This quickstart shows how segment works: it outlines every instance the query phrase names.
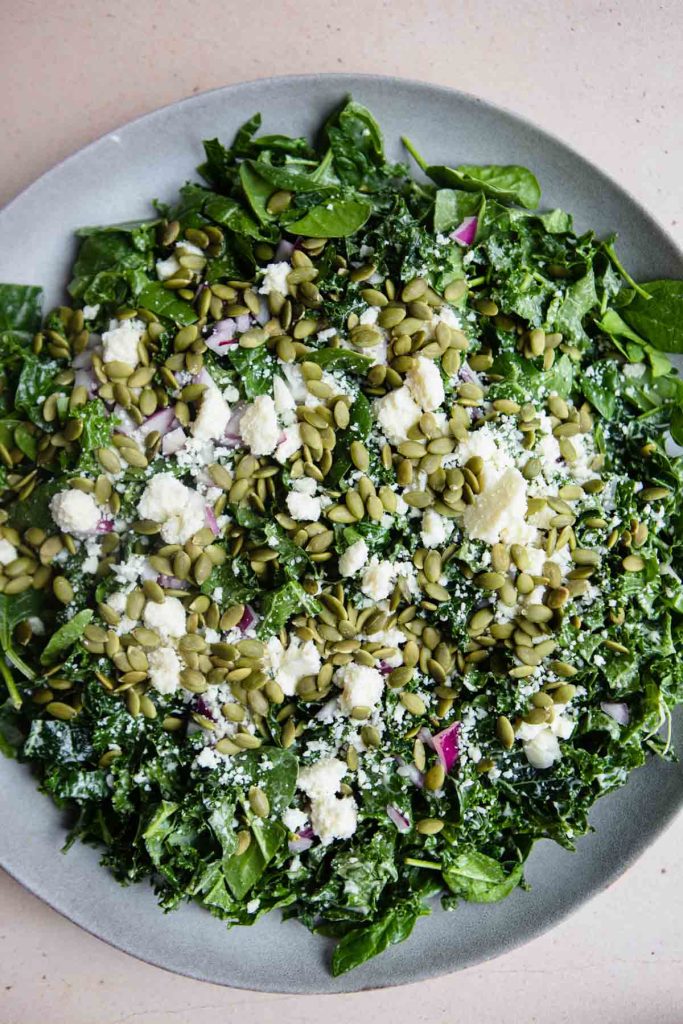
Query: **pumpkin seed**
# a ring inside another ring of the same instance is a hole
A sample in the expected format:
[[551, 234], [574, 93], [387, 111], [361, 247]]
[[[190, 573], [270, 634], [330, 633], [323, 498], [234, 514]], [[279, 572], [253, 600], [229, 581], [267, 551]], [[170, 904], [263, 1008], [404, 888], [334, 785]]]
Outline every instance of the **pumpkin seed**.
[[417, 831], [421, 834], [428, 836], [436, 835], [441, 832], [444, 827], [444, 822], [434, 818], [427, 818], [417, 821], [415, 826]]
[[515, 736], [514, 729], [509, 719], [505, 716], [499, 716], [496, 725], [496, 729], [498, 737], [505, 748], [510, 749], [514, 746]]

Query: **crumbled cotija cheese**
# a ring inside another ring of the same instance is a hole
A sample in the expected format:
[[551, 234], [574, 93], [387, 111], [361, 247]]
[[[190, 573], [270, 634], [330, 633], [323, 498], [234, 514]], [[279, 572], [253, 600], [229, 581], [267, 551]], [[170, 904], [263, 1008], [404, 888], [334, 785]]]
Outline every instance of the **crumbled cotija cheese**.
[[434, 361], [423, 356], [419, 356], [413, 361], [413, 365], [406, 375], [406, 382], [412, 394], [413, 398], [417, 401], [424, 411], [434, 411], [444, 402], [445, 398], [444, 386], [439, 369]]
[[281, 433], [277, 420], [275, 405], [272, 398], [268, 395], [258, 395], [241, 416], [239, 428], [241, 438], [249, 447], [252, 454], [258, 456], [271, 454], [275, 449]]
[[150, 479], [137, 507], [141, 518], [152, 520], [161, 524], [161, 536], [167, 544], [184, 544], [194, 534], [205, 525], [206, 515], [205, 501], [197, 492], [187, 487], [170, 473], [161, 473]]
[[509, 468], [489, 486], [485, 487], [482, 493], [476, 496], [472, 504], [467, 506], [463, 514], [463, 524], [469, 536], [493, 544], [500, 542], [526, 544], [535, 536], [536, 530], [525, 522], [527, 507], [527, 494], [526, 483], [522, 475], [517, 469]]
[[184, 606], [178, 598], [167, 596], [163, 602], [148, 601], [144, 609], [143, 620], [146, 627], [157, 632], [163, 637], [179, 638], [186, 633], [186, 616]]
[[421, 407], [414, 400], [408, 387], [404, 385], [392, 391], [377, 401], [377, 420], [382, 431], [388, 440], [393, 444], [398, 444], [406, 440], [408, 431], [419, 419], [422, 413]]
[[96, 530], [101, 518], [101, 511], [92, 495], [76, 489], [72, 489], [59, 492], [53, 496], [50, 502], [50, 509], [53, 520], [60, 530], [67, 534], [84, 535], [92, 533]]
[[182, 664], [175, 650], [171, 647], [164, 646], [148, 651], [149, 670], [148, 671], [150, 683], [156, 691], [162, 694], [170, 694], [176, 692], [180, 684], [180, 675]]
[[103, 362], [107, 363], [115, 361], [121, 361], [133, 367], [137, 366], [139, 361], [138, 346], [146, 325], [141, 320], [130, 319], [121, 321], [111, 320], [108, 331], [102, 333]]
[[368, 547], [366, 543], [363, 539], [359, 539], [349, 546], [339, 558], [339, 570], [341, 575], [345, 577], [351, 576], [358, 572], [366, 563], [368, 558]]

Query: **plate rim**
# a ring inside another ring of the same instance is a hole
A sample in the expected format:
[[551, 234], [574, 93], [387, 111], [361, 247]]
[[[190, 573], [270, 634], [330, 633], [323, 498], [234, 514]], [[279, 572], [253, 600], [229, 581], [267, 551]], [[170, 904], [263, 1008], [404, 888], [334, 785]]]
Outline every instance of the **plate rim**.
[[[216, 94], [233, 95], [256, 86], [275, 87], [280, 84], [310, 84], [322, 79], [339, 87], [339, 97], [352, 92], [354, 83], [375, 83], [405, 87], [415, 91], [453, 97], [505, 118], [547, 139], [625, 197], [654, 230], [665, 237], [674, 255], [683, 262], [683, 248], [654, 213], [635, 195], [582, 151], [525, 115], [500, 104], [463, 90], [440, 84], [403, 76], [347, 72], [314, 72], [305, 74], [274, 75], [243, 80], [194, 93], [146, 111], [127, 121], [107, 130], [56, 162], [22, 189], [0, 208], [0, 229], [5, 218], [19, 203], [30, 199], [33, 191], [116, 133], [168, 112], [186, 108]], [[374, 991], [411, 984], [437, 977], [445, 977], [478, 964], [484, 964], [515, 949], [523, 947], [571, 916], [622, 877], [654, 842], [671, 827], [683, 810], [683, 789], [652, 828], [632, 841], [628, 855], [602, 874], [601, 882], [585, 891], [568, 906], [562, 906], [552, 911], [538, 924], [526, 924], [521, 942], [514, 938], [504, 941], [490, 954], [473, 953], [466, 955], [450, 970], [432, 972], [428, 967], [413, 974], [383, 983], [370, 983], [337, 990], [339, 995], [350, 991]], [[173, 974], [247, 991], [262, 991], [297, 994], [337, 994], [328, 988], [277, 987], [267, 984], [257, 989], [236, 981], [220, 980], [208, 976], [192, 965], [182, 970], [171, 967], [147, 954], [132, 951], [119, 940], [105, 936], [97, 927], [87, 923], [85, 913], [61, 905], [63, 901], [38, 892], [32, 884], [21, 879], [19, 865], [8, 867], [0, 853], [0, 866], [12, 879], [53, 910], [97, 939], [125, 954]]]

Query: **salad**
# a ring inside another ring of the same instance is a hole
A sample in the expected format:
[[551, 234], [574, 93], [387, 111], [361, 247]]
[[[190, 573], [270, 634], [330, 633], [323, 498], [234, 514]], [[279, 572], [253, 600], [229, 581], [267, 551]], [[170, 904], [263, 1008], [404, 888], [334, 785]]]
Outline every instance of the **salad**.
[[379, 127], [368, 110], [350, 99], [323, 124], [318, 142], [260, 133], [260, 115], [241, 126], [230, 146], [207, 140], [200, 183], [185, 183], [174, 206], [157, 202], [149, 221], [81, 229], [66, 304], [43, 314], [39, 286], [0, 284], [0, 744], [38, 772], [41, 788], [68, 814], [69, 838], [99, 846], [103, 863], [123, 884], [149, 878], [165, 911], [193, 899], [230, 925], [248, 925], [275, 908], [337, 941], [330, 969], [340, 975], [406, 937], [437, 895], [443, 907], [501, 900], [519, 886], [534, 840], [547, 837], [572, 850], [596, 798], [623, 784], [650, 753], [670, 759], [670, 713], [683, 696], [682, 495], [683, 385], [665, 352], [683, 352], [683, 281], [635, 282], [619, 261], [613, 240], [577, 233], [563, 210], [539, 212], [540, 188], [532, 172], [520, 166], [431, 165], [404, 139], [417, 170], [387, 161]]

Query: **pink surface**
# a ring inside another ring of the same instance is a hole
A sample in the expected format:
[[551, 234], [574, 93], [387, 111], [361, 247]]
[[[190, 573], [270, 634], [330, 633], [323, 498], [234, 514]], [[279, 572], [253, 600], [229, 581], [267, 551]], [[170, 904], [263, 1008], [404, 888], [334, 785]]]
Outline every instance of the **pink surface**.
[[[0, 202], [6, 201], [47, 168], [92, 139], [149, 110], [201, 90], [270, 74], [335, 71], [399, 74], [464, 89], [523, 114], [562, 137], [629, 188], [682, 243], [683, 136], [681, 132], [683, 8], [679, 3], [592, 2], [429, 0], [424, 4], [370, 0], [306, 4], [284, 0], [246, 5], [227, 0], [165, 0], [72, 0], [3, 4], [0, 60], [3, 91]], [[679, 820], [617, 885], [548, 935], [492, 963], [414, 987], [355, 995], [327, 997], [276, 996], [226, 990], [167, 974], [113, 950], [71, 925], [0, 874], [0, 1020], [5, 1024], [160, 1024], [164, 1022], [318, 1022], [335, 1024], [363, 1017], [381, 1021], [571, 1024], [605, 1023], [681, 1024], [683, 946], [683, 821]]]

